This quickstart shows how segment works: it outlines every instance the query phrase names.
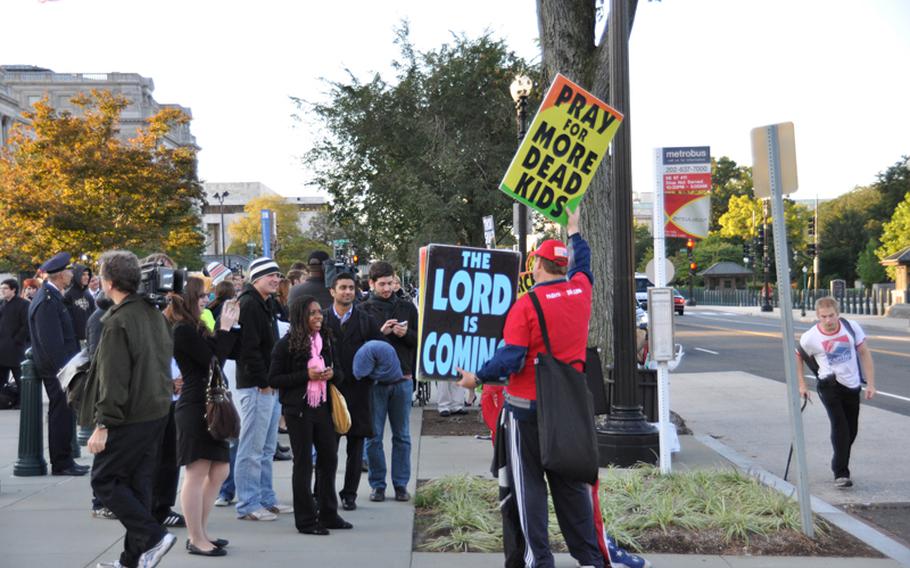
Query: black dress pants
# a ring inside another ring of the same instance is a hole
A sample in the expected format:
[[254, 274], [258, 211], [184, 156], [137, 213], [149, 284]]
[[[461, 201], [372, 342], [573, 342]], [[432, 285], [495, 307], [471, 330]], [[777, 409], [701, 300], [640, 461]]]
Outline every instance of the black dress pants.
[[180, 467], [177, 458], [177, 450], [175, 412], [175, 406], [176, 402], [172, 402], [162, 438], [161, 449], [153, 483], [153, 496], [152, 507], [153, 515], [159, 523], [163, 523], [165, 519], [170, 513], [175, 503], [179, 482]]
[[5, 384], [8, 380], [9, 375], [11, 375], [16, 386], [17, 390], [21, 390], [21, 366], [9, 367], [4, 367], [0, 366], [0, 384]]
[[56, 376], [42, 377], [42, 381], [49, 400], [48, 413], [48, 446], [51, 464], [52, 472], [58, 472], [66, 469], [74, 465], [72, 443], [74, 432], [74, 416], [66, 401], [65, 395]]
[[313, 493], [310, 489], [313, 477], [313, 468], [312, 447], [316, 448], [316, 466], [318, 482], [316, 489], [316, 504], [318, 504], [318, 521], [325, 523], [333, 523], [337, 518], [338, 499], [335, 493], [335, 479], [337, 468], [337, 444], [334, 426], [326, 403], [316, 408], [307, 408], [300, 411], [285, 409], [285, 416], [293, 457], [292, 483], [295, 525], [298, 530], [312, 529], [317, 523], [317, 513], [314, 506]]
[[831, 442], [833, 449], [833, 454], [831, 466], [835, 478], [850, 477], [849, 463], [852, 444], [856, 439], [858, 431], [858, 420], [861, 388], [851, 389], [841, 384], [835, 378], [820, 380], [817, 384], [817, 392], [827, 412], [831, 426]]
[[[356, 499], [360, 481], [362, 474], [362, 466], [364, 459], [363, 450], [366, 437], [346, 435], [347, 442], [346, 449], [346, 460], [344, 481], [344, 485], [339, 494], [344, 498], [348, 497]], [[336, 445], [341, 436], [339, 434], [336, 438]]]
[[126, 536], [119, 562], [126, 567], [135, 567], [141, 554], [153, 546], [163, 538], [167, 531], [163, 529], [151, 513], [153, 475], [156, 471], [163, 433], [168, 419], [164, 417], [156, 420], [113, 427], [109, 428], [105, 450], [95, 456], [91, 476], [92, 489], [104, 505], [113, 512], [126, 529]]

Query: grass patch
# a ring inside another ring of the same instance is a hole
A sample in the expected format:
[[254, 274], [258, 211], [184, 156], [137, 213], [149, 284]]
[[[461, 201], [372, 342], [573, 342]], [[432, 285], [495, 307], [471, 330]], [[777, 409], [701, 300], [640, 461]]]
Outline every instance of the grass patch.
[[[727, 548], [748, 548], [751, 540], [770, 541], [779, 533], [800, 533], [800, 517], [798, 503], [736, 471], [705, 470], [661, 475], [657, 468], [647, 466], [630, 469], [609, 469], [601, 475], [600, 498], [601, 510], [608, 533], [627, 549], [641, 551], [641, 541], [653, 542], [654, 533], [669, 535], [675, 539], [709, 534]], [[462, 474], [426, 482], [418, 490], [415, 499], [418, 521], [418, 550], [433, 552], [469, 551], [490, 552], [502, 550], [502, 532], [496, 481]], [[551, 501], [550, 506], [550, 540], [553, 551], [566, 551], [565, 543], [560, 533]], [[817, 517], [815, 530], [823, 539], [830, 531], [830, 526]]]

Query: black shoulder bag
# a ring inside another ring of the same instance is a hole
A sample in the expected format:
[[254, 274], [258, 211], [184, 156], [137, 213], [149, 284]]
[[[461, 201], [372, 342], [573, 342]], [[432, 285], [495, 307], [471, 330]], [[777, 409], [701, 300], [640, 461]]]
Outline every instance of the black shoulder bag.
[[584, 373], [577, 370], [570, 364], [554, 357], [543, 312], [536, 294], [532, 291], [528, 293], [537, 313], [547, 353], [538, 353], [535, 366], [537, 396], [536, 407], [541, 458], [544, 469], [557, 474], [568, 480], [593, 483], [598, 479], [598, 449], [596, 440], [593, 401]]

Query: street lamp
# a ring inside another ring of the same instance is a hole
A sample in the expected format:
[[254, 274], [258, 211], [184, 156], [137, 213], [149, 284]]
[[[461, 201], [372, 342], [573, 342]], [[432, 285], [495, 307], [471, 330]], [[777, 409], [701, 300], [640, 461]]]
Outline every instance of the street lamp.
[[[527, 112], [527, 100], [533, 86], [533, 82], [528, 76], [518, 74], [510, 85], [510, 92], [515, 103], [516, 115], [518, 126], [518, 141], [520, 145], [526, 134]], [[515, 203], [513, 207], [517, 213], [518, 222], [517, 227], [519, 246], [523, 266], [527, 258], [528, 208], [524, 203]]]
[[225, 239], [224, 216], [224, 201], [230, 194], [226, 191], [214, 194], [214, 198], [218, 200], [220, 205], [220, 223], [222, 264], [227, 265], [226, 258]]

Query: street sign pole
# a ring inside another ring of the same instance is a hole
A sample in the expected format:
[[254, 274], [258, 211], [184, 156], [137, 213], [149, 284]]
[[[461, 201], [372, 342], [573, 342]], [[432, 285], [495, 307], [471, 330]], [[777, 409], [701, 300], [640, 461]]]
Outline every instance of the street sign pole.
[[[777, 276], [783, 340], [782, 345], [788, 396], [789, 415], [797, 466], [798, 495], [803, 533], [810, 538], [814, 538], [803, 425], [800, 409], [800, 397], [796, 374], [796, 362], [793, 344], [794, 332], [790, 278], [789, 258], [787, 254], [786, 227], [784, 212], [783, 193], [795, 190], [795, 156], [792, 123], [785, 125], [773, 125], [753, 130], [753, 155], [758, 151], [767, 151], [767, 169], [773, 220], [774, 252], [777, 265]], [[786, 146], [789, 151], [781, 152], [780, 127], [786, 127]], [[763, 131], [765, 149], [756, 148], [756, 131]], [[782, 181], [782, 171], [792, 170], [792, 181]], [[789, 162], [782, 166], [784, 160]]]
[[[655, 288], [664, 288], [667, 284], [665, 237], [665, 224], [664, 189], [662, 165], [663, 161], [663, 151], [659, 147], [655, 153], [655, 175], [656, 179], [652, 221], [654, 238], [653, 246], [654, 254], [654, 262]], [[672, 459], [669, 440], [670, 419], [669, 415], [670, 403], [668, 361], [663, 357], [659, 357], [657, 365], [658, 412], [658, 421], [660, 445], [659, 463], [661, 474], [670, 474], [672, 467]], [[660, 308], [653, 303], [649, 297], [648, 307], [650, 323]], [[672, 324], [672, 291], [670, 291], [670, 324]], [[653, 343], [655, 337], [651, 336], [649, 340]]]

